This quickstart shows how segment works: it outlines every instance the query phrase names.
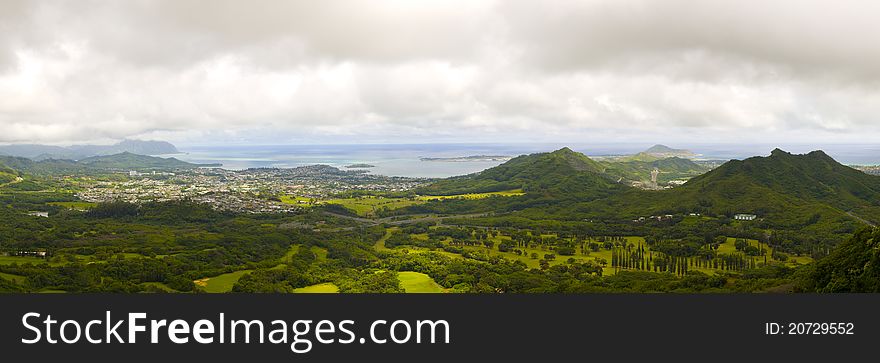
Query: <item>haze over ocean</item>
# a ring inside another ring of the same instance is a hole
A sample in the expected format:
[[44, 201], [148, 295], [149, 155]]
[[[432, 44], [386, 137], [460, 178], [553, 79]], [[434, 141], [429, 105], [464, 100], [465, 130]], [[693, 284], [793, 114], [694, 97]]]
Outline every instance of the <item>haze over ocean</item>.
[[[590, 156], [620, 155], [639, 153], [652, 145], [640, 143], [624, 144], [619, 143], [603, 145], [597, 144], [588, 145], [572, 143], [520, 143], [516, 144], [373, 144], [351, 145], [279, 145], [179, 146], [181, 154], [169, 155], [185, 161], [197, 163], [222, 163], [224, 168], [237, 170], [251, 168], [289, 168], [307, 165], [324, 164], [342, 168], [347, 165], [364, 163], [376, 166], [368, 169], [372, 173], [381, 175], [436, 178], [468, 174], [501, 164], [501, 161], [471, 161], [467, 162], [421, 161], [421, 157], [444, 158], [483, 155], [499, 155], [510, 156], [555, 150], [566, 146]], [[728, 145], [706, 144], [702, 145], [668, 145], [675, 148], [685, 148], [700, 154], [700, 159], [741, 159], [753, 156], [768, 155], [776, 146], [793, 153], [805, 153], [820, 148], [843, 164], [870, 165], [880, 164], [880, 144], [848, 145], [835, 144], [829, 145]]]

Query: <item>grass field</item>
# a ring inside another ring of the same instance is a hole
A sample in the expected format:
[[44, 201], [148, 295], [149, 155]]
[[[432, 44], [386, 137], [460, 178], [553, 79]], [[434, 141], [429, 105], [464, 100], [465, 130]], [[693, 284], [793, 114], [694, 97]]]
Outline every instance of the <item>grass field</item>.
[[421, 273], [409, 271], [405, 271], [401, 272], [398, 272], [398, 278], [402, 287], [406, 293], [441, 293], [445, 290], [439, 285], [428, 275]]
[[[735, 246], [736, 238], [727, 238], [727, 241], [719, 246], [718, 253], [733, 253], [737, 252]], [[800, 264], [807, 264], [814, 260], [808, 256], [799, 256], [789, 255], [789, 258], [784, 262], [790, 266]], [[771, 256], [772, 256], [773, 248], [764, 243], [763, 248], [767, 251], [768, 261], [774, 261]], [[749, 245], [758, 247], [759, 243], [757, 240], [747, 239]], [[762, 262], [764, 257], [760, 257]]]
[[27, 263], [38, 264], [48, 263], [52, 266], [59, 266], [65, 264], [60, 262], [51, 262], [47, 259], [34, 257], [30, 256], [0, 256], [0, 265], [9, 265], [14, 263], [23, 264]]
[[392, 228], [387, 229], [385, 235], [378, 240], [374, 245], [374, 249], [377, 251], [386, 251], [390, 249], [385, 246], [385, 241], [396, 231], [400, 229], [396, 227], [392, 227]]
[[479, 193], [473, 193], [456, 195], [438, 196], [419, 196], [417, 199], [425, 201], [433, 200], [454, 199], [458, 198], [467, 199], [480, 199], [487, 198], [493, 196], [517, 196], [525, 194], [522, 189], [514, 189], [512, 190], [495, 192]]
[[282, 262], [286, 263], [290, 261], [294, 255], [298, 252], [301, 245], [292, 245], [282, 258]]
[[298, 196], [284, 195], [279, 198], [282, 203], [288, 204], [292, 204], [301, 206], [306, 207], [310, 207], [316, 203], [316, 199]]
[[289, 204], [293, 204], [305, 207], [309, 207], [320, 204], [337, 204], [349, 209], [361, 216], [371, 216], [378, 210], [384, 208], [391, 210], [422, 203], [424, 201], [404, 198], [390, 198], [378, 196], [369, 196], [350, 198], [340, 198], [321, 200], [297, 196], [291, 196], [287, 195], [279, 198], [284, 203]]
[[392, 210], [422, 203], [433, 200], [454, 199], [458, 198], [471, 199], [480, 199], [495, 196], [514, 196], [526, 194], [520, 189], [485, 193], [476, 193], [456, 195], [440, 196], [420, 196], [413, 198], [392, 198], [381, 196], [365, 196], [349, 198], [340, 198], [320, 200], [298, 196], [286, 195], [279, 198], [284, 203], [297, 205], [307, 207], [320, 204], [336, 204], [351, 210], [360, 216], [367, 217], [373, 216], [378, 211], [382, 209]]
[[148, 287], [153, 287], [159, 290], [171, 293], [176, 292], [178, 292], [176, 290], [172, 289], [163, 283], [157, 282], [147, 282], [142, 284], [143, 286]]
[[[328, 255], [328, 251], [324, 248], [316, 246], [312, 246], [310, 249], [316, 256], [317, 261], [326, 261]], [[286, 263], [290, 261], [293, 256], [298, 252], [302, 245], [292, 245], [282, 258], [282, 262]]]
[[320, 247], [316, 246], [312, 246], [311, 249], [312, 252], [315, 253], [317, 261], [321, 262], [322, 261], [326, 261], [327, 259], [328, 253], [329, 253], [327, 249]]
[[0, 278], [1, 278], [15, 282], [17, 284], [21, 284], [25, 282], [26, 278], [26, 277], [18, 275], [11, 274], [5, 273], [0, 272]]
[[296, 289], [292, 292], [297, 293], [339, 293], [339, 288], [335, 284], [331, 283], [323, 283], [321, 284], [313, 285]]
[[[502, 235], [490, 238], [496, 242], [496, 246], [492, 250], [479, 246], [468, 246], [462, 247], [466, 250], [485, 253], [491, 256], [500, 256], [508, 259], [521, 261], [526, 264], [529, 268], [536, 269], [540, 267], [539, 261], [544, 258], [544, 254], [556, 254], [555, 259], [548, 262], [552, 266], [567, 263], [568, 259], [571, 258], [580, 263], [595, 261], [596, 258], [604, 259], [610, 266], [612, 254], [610, 250], [601, 249], [596, 252], [591, 252], [586, 255], [578, 253], [572, 256], [562, 256], [549, 249], [516, 247], [526, 253], [521, 255], [511, 252], [499, 252], [497, 246], [502, 240], [510, 240], [510, 237]], [[645, 244], [643, 237], [633, 236], [626, 236], [625, 239], [634, 245]], [[603, 270], [605, 274], [613, 274], [614, 270], [609, 267]], [[547, 234], [542, 237], [556, 237], [556, 234]], [[538, 258], [531, 258], [532, 253], [537, 254]]]
[[220, 275], [213, 277], [200, 279], [194, 281], [197, 285], [203, 288], [207, 293], [223, 293], [231, 291], [234, 284], [244, 275], [251, 272], [253, 270], [242, 270]]
[[333, 204], [337, 204], [353, 211], [361, 216], [371, 216], [377, 211], [384, 208], [390, 210], [396, 209], [423, 203], [425, 201], [400, 198], [392, 198], [368, 196], [366, 197], [331, 199], [325, 201], [325, 203]]
[[[544, 258], [544, 254], [551, 254], [555, 252], [549, 249], [531, 248], [516, 248], [526, 252], [521, 255], [511, 252], [500, 252], [497, 248], [497, 244], [504, 240], [510, 240], [508, 236], [491, 237], [496, 242], [496, 246], [490, 250], [481, 246], [463, 246], [465, 250], [486, 254], [490, 256], [500, 256], [510, 260], [522, 261], [530, 268], [534, 269], [540, 267], [539, 261]], [[595, 252], [590, 252], [586, 255], [578, 253], [572, 256], [566, 256], [556, 255], [554, 260], [549, 261], [551, 266], [567, 263], [568, 259], [572, 258], [578, 262], [593, 261], [597, 258], [604, 259], [608, 264], [603, 270], [603, 274], [610, 275], [616, 273], [615, 269], [610, 267], [613, 251], [601, 249]], [[726, 242], [720, 245], [717, 252], [723, 254], [736, 253], [735, 244], [735, 238], [728, 238]], [[808, 256], [789, 256], [786, 264], [790, 266], [812, 262], [812, 258]], [[647, 248], [643, 237], [633, 236], [626, 236], [627, 242], [637, 246], [641, 244]], [[699, 267], [690, 267], [690, 269], [709, 274], [716, 273], [715, 269]], [[764, 248], [767, 252], [768, 261], [775, 261], [770, 257], [773, 249], [764, 244]], [[751, 245], [758, 246], [758, 240], [747, 240]], [[532, 253], [537, 254], [538, 258], [531, 258]], [[543, 237], [555, 237], [555, 235], [543, 235]], [[759, 260], [763, 257], [754, 257]]]

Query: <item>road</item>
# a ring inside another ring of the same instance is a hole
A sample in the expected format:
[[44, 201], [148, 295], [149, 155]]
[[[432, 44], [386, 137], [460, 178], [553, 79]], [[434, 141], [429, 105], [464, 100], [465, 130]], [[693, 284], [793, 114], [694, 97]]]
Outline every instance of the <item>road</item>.
[[15, 180], [12, 181], [7, 183], [1, 184], [0, 183], [0, 188], [4, 187], [18, 183], [22, 182], [24, 179], [20, 177], [16, 177]]
[[876, 227], [876, 224], [875, 224], [856, 215], [852, 212], [850, 211], [845, 212], [850, 216], [858, 220], [859, 221], [864, 223], [872, 227]]

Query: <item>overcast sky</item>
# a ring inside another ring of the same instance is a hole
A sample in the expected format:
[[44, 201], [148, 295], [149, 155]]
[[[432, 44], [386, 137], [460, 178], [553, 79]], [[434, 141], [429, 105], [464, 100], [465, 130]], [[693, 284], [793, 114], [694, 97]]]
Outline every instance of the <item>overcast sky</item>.
[[182, 144], [241, 143], [381, 143], [574, 141], [579, 142], [661, 142], [680, 145], [692, 142], [872, 142], [880, 139], [880, 1], [680, 1], [676, 0], [540, 1], [251, 1], [1, 1], [0, 6], [0, 143], [104, 143], [127, 138], [167, 140]]

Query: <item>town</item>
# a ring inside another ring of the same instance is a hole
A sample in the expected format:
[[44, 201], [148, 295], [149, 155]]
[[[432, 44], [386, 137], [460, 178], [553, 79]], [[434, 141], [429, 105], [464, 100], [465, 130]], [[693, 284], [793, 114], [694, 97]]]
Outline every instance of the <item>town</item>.
[[149, 172], [143, 173], [135, 171], [113, 174], [114, 178], [94, 178], [84, 177], [79, 179], [77, 197], [86, 202], [98, 203], [116, 201], [132, 203], [157, 202], [184, 200], [208, 204], [219, 210], [250, 213], [286, 213], [298, 211], [301, 207], [294, 203], [283, 202], [280, 197], [287, 196], [318, 200], [352, 191], [387, 192], [405, 192], [429, 182], [430, 179], [380, 176], [361, 171], [345, 171], [326, 165], [312, 165], [287, 169], [266, 168], [236, 171], [217, 168], [201, 168], [171, 172]]

